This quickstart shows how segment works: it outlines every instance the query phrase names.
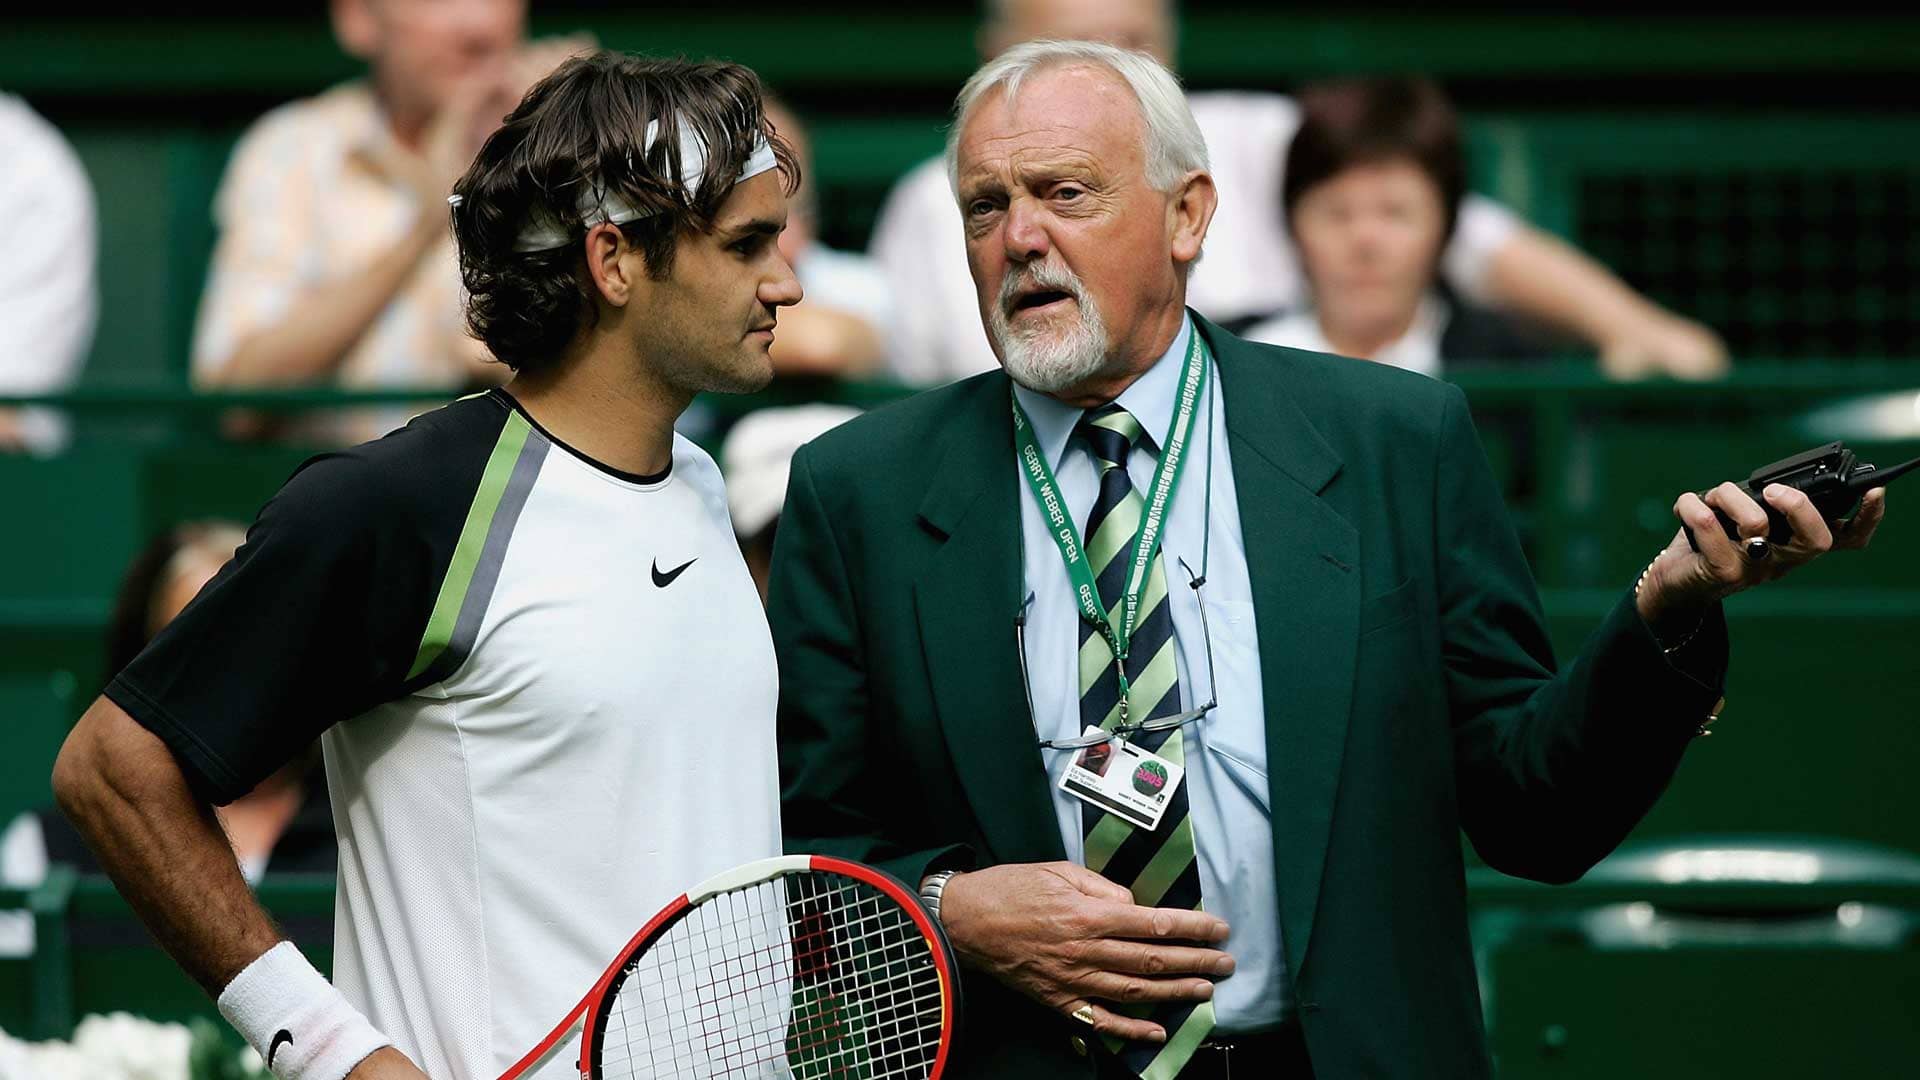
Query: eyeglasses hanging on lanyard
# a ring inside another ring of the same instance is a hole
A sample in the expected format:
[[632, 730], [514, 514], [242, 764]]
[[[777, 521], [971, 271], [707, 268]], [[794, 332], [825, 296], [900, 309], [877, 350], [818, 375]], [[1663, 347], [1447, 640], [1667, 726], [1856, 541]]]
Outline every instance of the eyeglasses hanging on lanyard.
[[[1200, 611], [1210, 693], [1208, 702], [1197, 708], [1136, 723], [1130, 719], [1130, 685], [1125, 666], [1153, 556], [1160, 543], [1162, 528], [1184, 468], [1186, 449], [1199, 399], [1205, 392], [1210, 358], [1197, 329], [1192, 329], [1178, 397], [1139, 528], [1131, 546], [1132, 556], [1115, 625], [1100, 601], [1097, 583], [1079, 536], [1065, 510], [1065, 501], [1034, 437], [1031, 424], [1015, 397], [1013, 404], [1015, 439], [1023, 473], [1051, 537], [1060, 551], [1075, 592], [1080, 616], [1106, 643], [1113, 658], [1119, 685], [1118, 721], [1104, 732], [1068, 739], [1039, 741], [1040, 748], [1078, 749], [1139, 732], [1165, 730], [1198, 720], [1218, 706], [1210, 636], [1202, 593], [1210, 556], [1213, 438], [1217, 437], [1217, 392], [1209, 400], [1209, 432], [1203, 516], [1202, 571], [1196, 576], [1184, 558], [1179, 560]], [[1015, 613], [1016, 648], [1029, 714], [1035, 714], [1023, 634], [1030, 595]]]
[[[1192, 709], [1135, 723], [1119, 725], [1098, 734], [1051, 740], [1039, 740], [1040, 749], [1077, 750], [1108, 742], [1115, 738], [1127, 738], [1136, 733], [1160, 731], [1182, 726], [1200, 720], [1218, 707], [1217, 687], [1208, 621], [1202, 587], [1207, 583], [1204, 573], [1197, 576], [1182, 557], [1178, 563], [1188, 579], [1200, 616], [1209, 691], [1207, 702]], [[1030, 594], [1015, 618], [1016, 647], [1024, 693], [1030, 716], [1036, 715], [1024, 644], [1024, 629], [1027, 609], [1033, 598]], [[1205, 545], [1203, 541], [1203, 570], [1206, 564]]]

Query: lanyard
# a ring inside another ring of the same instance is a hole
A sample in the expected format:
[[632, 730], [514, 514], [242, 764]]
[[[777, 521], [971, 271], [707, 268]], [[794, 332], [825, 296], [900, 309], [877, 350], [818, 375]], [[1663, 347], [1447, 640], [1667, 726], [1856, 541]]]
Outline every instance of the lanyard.
[[1075, 525], [1067, 513], [1054, 476], [1039, 447], [1030, 421], [1015, 396], [1012, 403], [1015, 444], [1023, 475], [1065, 563], [1082, 618], [1098, 631], [1110, 648], [1119, 677], [1121, 723], [1127, 723], [1129, 688], [1124, 665], [1161, 529], [1184, 469], [1184, 451], [1206, 378], [1209, 357], [1197, 327], [1193, 327], [1173, 416], [1164, 439], [1159, 463], [1131, 549], [1132, 558], [1125, 581], [1118, 625], [1113, 624], [1100, 600], [1096, 577]]

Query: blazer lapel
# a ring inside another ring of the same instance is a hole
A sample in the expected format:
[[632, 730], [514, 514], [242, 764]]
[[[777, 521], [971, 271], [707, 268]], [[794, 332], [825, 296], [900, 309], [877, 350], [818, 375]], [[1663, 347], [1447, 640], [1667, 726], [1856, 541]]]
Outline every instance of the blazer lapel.
[[1318, 496], [1342, 467], [1339, 459], [1302, 412], [1284, 393], [1279, 363], [1196, 317], [1218, 360], [1229, 443], [1255, 610], [1267, 727], [1268, 771], [1283, 937], [1291, 971], [1297, 976], [1309, 948], [1346, 736], [1356, 659], [1360, 587], [1358, 537], [1353, 527]]
[[938, 719], [963, 788], [995, 862], [1061, 861], [1065, 855], [1030, 714], [1023, 695], [1014, 636], [1014, 619], [1021, 597], [1021, 526], [1007, 379], [987, 379], [989, 388], [949, 426], [944, 458], [918, 515], [940, 546], [915, 585], [916, 612]]

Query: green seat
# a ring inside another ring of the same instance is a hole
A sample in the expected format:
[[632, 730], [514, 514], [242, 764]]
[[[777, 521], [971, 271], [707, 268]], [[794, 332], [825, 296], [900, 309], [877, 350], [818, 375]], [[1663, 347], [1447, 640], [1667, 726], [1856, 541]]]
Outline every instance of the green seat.
[[1476, 932], [1492, 1047], [1501, 1078], [1591, 1078], [1882, 1076], [1920, 1056], [1920, 857], [1876, 845], [1793, 835], [1726, 834], [1683, 837], [1625, 847], [1572, 886], [1554, 889], [1506, 881], [1484, 870], [1475, 878]]

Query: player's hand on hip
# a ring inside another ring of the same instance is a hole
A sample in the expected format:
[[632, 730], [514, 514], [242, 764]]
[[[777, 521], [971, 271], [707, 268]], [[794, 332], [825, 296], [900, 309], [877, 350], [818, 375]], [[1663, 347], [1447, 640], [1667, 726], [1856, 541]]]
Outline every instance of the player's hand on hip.
[[1159, 1024], [1118, 1014], [1108, 1004], [1205, 1001], [1212, 997], [1212, 981], [1232, 974], [1233, 957], [1210, 946], [1225, 942], [1230, 928], [1219, 916], [1199, 911], [1143, 907], [1135, 904], [1127, 889], [1071, 862], [1004, 865], [953, 876], [941, 896], [941, 917], [951, 944], [962, 960], [1063, 1015], [1087, 1022], [1098, 1032], [1135, 1040], [1164, 1041], [1166, 1033]]
[[[1761, 496], [1790, 523], [1793, 536], [1783, 544], [1752, 544], [1769, 533], [1769, 518], [1761, 506], [1739, 486], [1728, 481], [1707, 492], [1704, 498], [1691, 492], [1679, 496], [1673, 512], [1693, 534], [1697, 552], [1680, 530], [1655, 562], [1636, 600], [1641, 614], [1652, 625], [1663, 619], [1677, 622], [1730, 595], [1780, 577], [1831, 550], [1865, 548], [1886, 514], [1885, 488], [1868, 491], [1857, 514], [1844, 525], [1830, 527], [1804, 493], [1785, 485], [1771, 484]], [[1713, 510], [1723, 511], [1737, 526], [1741, 541], [1728, 538]]]
[[416, 1066], [396, 1048], [389, 1046], [375, 1052], [364, 1059], [347, 1074], [344, 1080], [427, 1080], [426, 1074]]

